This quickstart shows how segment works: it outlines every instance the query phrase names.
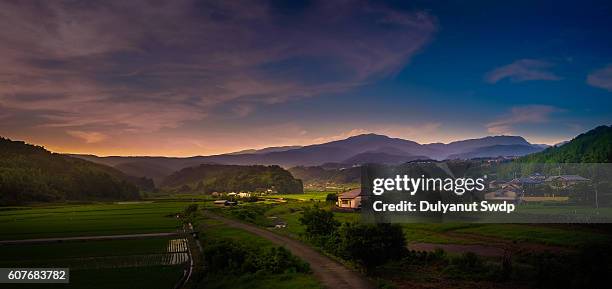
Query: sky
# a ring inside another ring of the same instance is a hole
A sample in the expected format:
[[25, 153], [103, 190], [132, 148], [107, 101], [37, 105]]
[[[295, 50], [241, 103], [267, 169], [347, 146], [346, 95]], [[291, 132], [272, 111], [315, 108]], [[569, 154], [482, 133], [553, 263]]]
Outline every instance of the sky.
[[253, 148], [321, 143], [364, 133], [377, 133], [424, 143], [443, 142], [494, 135], [519, 135], [534, 143], [556, 144], [600, 125], [612, 125], [612, 1], [397, 1], [141, 1], [0, 1], [0, 136], [45, 146], [49, 151], [103, 155], [139, 155], [184, 156], [217, 154]]

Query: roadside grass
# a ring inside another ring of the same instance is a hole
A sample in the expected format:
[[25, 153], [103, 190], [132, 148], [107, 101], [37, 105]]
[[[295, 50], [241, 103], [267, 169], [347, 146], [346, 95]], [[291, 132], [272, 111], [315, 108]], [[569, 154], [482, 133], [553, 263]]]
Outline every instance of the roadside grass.
[[260, 247], [264, 248], [275, 247], [275, 245], [267, 240], [245, 231], [240, 229], [228, 227], [221, 222], [213, 219], [207, 218], [203, 218], [198, 221], [205, 227], [200, 231], [204, 233], [202, 238], [203, 242], [208, 242], [214, 240], [227, 239], [231, 239], [243, 243], [251, 244]]
[[224, 289], [228, 288], [237, 289], [267, 289], [271, 288], [278, 289], [295, 289], [293, 288], [315, 289], [324, 288], [312, 276], [298, 273], [286, 273], [281, 275], [253, 274], [247, 274], [237, 278], [233, 276], [219, 276], [215, 278], [210, 278], [204, 287], [199, 287], [197, 288], [216, 289]]
[[0, 240], [58, 237], [125, 234], [167, 232], [173, 232], [179, 225], [179, 221], [172, 215], [183, 210], [189, 203], [185, 202], [167, 202], [157, 203], [133, 203], [119, 204], [115, 203], [32, 207], [7, 209], [0, 211]]

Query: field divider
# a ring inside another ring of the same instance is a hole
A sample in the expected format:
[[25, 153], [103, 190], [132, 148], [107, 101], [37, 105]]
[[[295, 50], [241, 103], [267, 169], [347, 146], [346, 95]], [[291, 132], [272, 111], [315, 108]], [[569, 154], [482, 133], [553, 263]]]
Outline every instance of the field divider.
[[156, 233], [134, 234], [115, 235], [95, 236], [82, 236], [74, 237], [52, 238], [25, 239], [17, 240], [0, 240], [0, 245], [24, 244], [39, 243], [63, 242], [66, 241], [80, 241], [103, 240], [128, 239], [133, 239], [155, 237], [175, 236], [179, 234], [176, 232], [166, 232], [162, 233]]

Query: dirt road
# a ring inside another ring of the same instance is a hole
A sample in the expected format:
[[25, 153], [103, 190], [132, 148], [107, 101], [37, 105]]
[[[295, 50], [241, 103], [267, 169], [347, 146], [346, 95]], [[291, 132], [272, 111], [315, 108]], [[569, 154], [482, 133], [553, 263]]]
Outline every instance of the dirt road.
[[314, 275], [326, 288], [335, 289], [372, 289], [376, 287], [372, 284], [360, 274], [350, 269], [322, 254], [316, 251], [310, 247], [294, 239], [274, 233], [262, 228], [237, 221], [218, 216], [211, 213], [206, 213], [206, 216], [220, 221], [228, 226], [244, 230], [269, 240], [275, 244], [283, 246], [299, 257], [303, 260], [309, 263]]

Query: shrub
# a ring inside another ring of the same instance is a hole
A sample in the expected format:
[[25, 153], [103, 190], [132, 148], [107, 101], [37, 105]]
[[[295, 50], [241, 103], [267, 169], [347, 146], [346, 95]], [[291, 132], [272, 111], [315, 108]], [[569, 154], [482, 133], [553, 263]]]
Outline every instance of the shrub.
[[482, 259], [479, 256], [472, 252], [468, 252], [464, 253], [460, 256], [452, 259], [451, 261], [451, 265], [456, 266], [462, 269], [462, 270], [469, 271], [481, 269], [483, 267], [484, 263]]
[[330, 193], [328, 194], [327, 194], [326, 198], [326, 202], [331, 203], [336, 203], [338, 200], [338, 195], [335, 193]]
[[369, 224], [347, 223], [340, 230], [341, 243], [339, 247], [339, 254], [344, 258], [355, 262], [363, 266], [367, 271], [371, 271], [372, 268], [392, 260], [396, 260], [405, 256], [407, 252], [406, 245], [406, 241], [401, 227], [396, 224]]
[[197, 204], [191, 204], [185, 208], [184, 211], [184, 222], [187, 223], [193, 222], [196, 215], [197, 214], [198, 206]]
[[253, 246], [243, 245], [235, 241], [229, 240], [222, 240], [220, 241], [214, 241], [206, 245], [203, 254], [203, 260], [207, 272], [212, 273], [233, 273], [238, 274], [262, 272], [272, 274], [288, 272], [310, 272], [309, 265], [293, 255], [286, 249], [282, 247], [276, 247], [265, 249]]
[[240, 245], [239, 243], [227, 240], [221, 240], [223, 241], [218, 241], [207, 244], [203, 250], [203, 261], [208, 272], [241, 272], [245, 263], [247, 250]]
[[302, 215], [299, 219], [300, 223], [305, 226], [305, 231], [308, 238], [313, 238], [329, 236], [333, 235], [337, 230], [340, 225], [338, 221], [334, 219], [334, 215], [333, 212], [322, 209], [317, 205], [312, 206], [314, 207], [308, 207], [303, 210]]

